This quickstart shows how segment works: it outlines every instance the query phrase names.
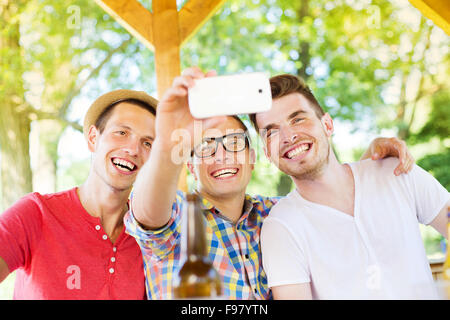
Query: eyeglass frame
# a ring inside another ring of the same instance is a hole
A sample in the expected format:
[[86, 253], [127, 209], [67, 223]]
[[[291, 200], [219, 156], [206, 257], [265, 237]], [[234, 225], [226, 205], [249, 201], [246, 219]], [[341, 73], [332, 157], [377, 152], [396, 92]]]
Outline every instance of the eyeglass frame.
[[[194, 147], [191, 153], [191, 156], [195, 155], [197, 158], [201, 158], [202, 159], [211, 157], [215, 155], [217, 151], [219, 145], [219, 141], [221, 143], [225, 151], [235, 153], [243, 151], [248, 147], [250, 147], [250, 138], [247, 130], [244, 132], [238, 132], [227, 134], [221, 137], [210, 137], [206, 138], [214, 141], [216, 146], [214, 151], [211, 155], [205, 156], [199, 156], [195, 151], [196, 148], [203, 143], [204, 138], [201, 143]], [[241, 150], [228, 150], [224, 143], [223, 142], [224, 138], [231, 136], [235, 136], [233, 135], [244, 136], [245, 142], [244, 148]]]

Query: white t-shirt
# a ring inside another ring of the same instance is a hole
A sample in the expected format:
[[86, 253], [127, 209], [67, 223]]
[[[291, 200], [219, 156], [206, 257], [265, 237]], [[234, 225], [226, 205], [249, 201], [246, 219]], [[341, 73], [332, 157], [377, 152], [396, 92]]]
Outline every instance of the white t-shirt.
[[333, 208], [308, 201], [295, 190], [276, 204], [264, 222], [261, 233], [262, 256], [264, 269], [268, 277], [268, 287], [292, 284], [310, 283], [314, 299], [431, 299], [438, 298], [420, 232], [418, 222], [425, 224], [431, 223], [449, 199], [449, 194], [436, 179], [416, 165], [409, 174], [395, 176], [393, 172], [398, 163], [398, 159], [390, 158], [378, 161], [366, 160], [350, 164], [355, 182], [354, 217]]

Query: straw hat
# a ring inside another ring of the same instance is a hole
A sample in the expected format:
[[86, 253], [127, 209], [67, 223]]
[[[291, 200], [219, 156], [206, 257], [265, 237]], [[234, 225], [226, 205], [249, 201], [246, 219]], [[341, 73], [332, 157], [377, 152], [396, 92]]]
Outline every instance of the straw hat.
[[107, 93], [97, 98], [92, 104], [89, 108], [84, 118], [83, 131], [86, 141], [88, 138], [88, 134], [90, 126], [95, 124], [97, 120], [104, 110], [111, 105], [120, 101], [130, 99], [134, 99], [142, 101], [148, 104], [156, 109], [158, 101], [143, 91], [139, 91], [124, 89], [119, 89]]

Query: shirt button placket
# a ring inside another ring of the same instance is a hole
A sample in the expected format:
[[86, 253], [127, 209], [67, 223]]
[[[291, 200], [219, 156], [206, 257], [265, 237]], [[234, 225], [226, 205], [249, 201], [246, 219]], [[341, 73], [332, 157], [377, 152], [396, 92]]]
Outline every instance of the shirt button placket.
[[[95, 227], [94, 227], [96, 231], [101, 231], [101, 225], [97, 224], [99, 225], [95, 225]], [[108, 240], [108, 236], [105, 234], [103, 234], [102, 237], [103, 240]]]
[[[114, 246], [112, 249], [113, 253], [112, 257], [110, 259], [110, 264], [115, 263], [116, 261], [115, 253], [117, 252], [117, 248]], [[108, 270], [108, 271], [112, 276], [115, 272], [115, 268], [111, 266], [110, 266]], [[106, 241], [107, 239], [108, 241], [108, 236], [105, 234], [102, 235], [102, 240]], [[95, 228], [98, 231], [102, 230], [100, 225], [96, 225]]]
[[116, 260], [116, 256], [115, 256], [117, 251], [117, 247], [114, 246], [112, 249], [113, 253], [110, 259], [109, 266], [110, 264], [109, 272], [112, 276], [115, 272], [115, 268], [114, 268]]

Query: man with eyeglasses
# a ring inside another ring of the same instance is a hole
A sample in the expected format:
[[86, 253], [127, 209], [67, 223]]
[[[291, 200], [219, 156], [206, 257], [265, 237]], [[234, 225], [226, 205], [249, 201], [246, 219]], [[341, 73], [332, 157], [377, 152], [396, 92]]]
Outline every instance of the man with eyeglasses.
[[[182, 265], [182, 259], [180, 249], [181, 217], [186, 203], [184, 194], [176, 189], [183, 162], [175, 158], [174, 149], [179, 147], [179, 142], [172, 139], [173, 135], [181, 131], [186, 133], [186, 139], [182, 139], [183, 149], [194, 150], [186, 154], [181, 160], [188, 161], [188, 167], [197, 182], [197, 192], [201, 198], [206, 227], [209, 256], [222, 279], [223, 285], [223, 297], [227, 299], [270, 299], [271, 295], [263, 268], [259, 241], [262, 224], [274, 204], [278, 201], [278, 197], [251, 196], [245, 193], [250, 180], [255, 160], [255, 152], [250, 146], [250, 139], [245, 124], [236, 116], [214, 118], [201, 121], [203, 128], [211, 128], [198, 135], [194, 130], [196, 123], [190, 113], [187, 98], [187, 88], [194, 86], [194, 80], [211, 74], [203, 74], [198, 68], [190, 68], [177, 78], [159, 103], [156, 121], [156, 135], [149, 161], [143, 166], [136, 180], [131, 200], [131, 209], [125, 217], [125, 223], [128, 233], [135, 237], [143, 253], [146, 278], [147, 295], [149, 299], [173, 299], [174, 279]], [[389, 140], [377, 140], [381, 156], [393, 151], [397, 145]], [[407, 154], [404, 147], [397, 153]]]

